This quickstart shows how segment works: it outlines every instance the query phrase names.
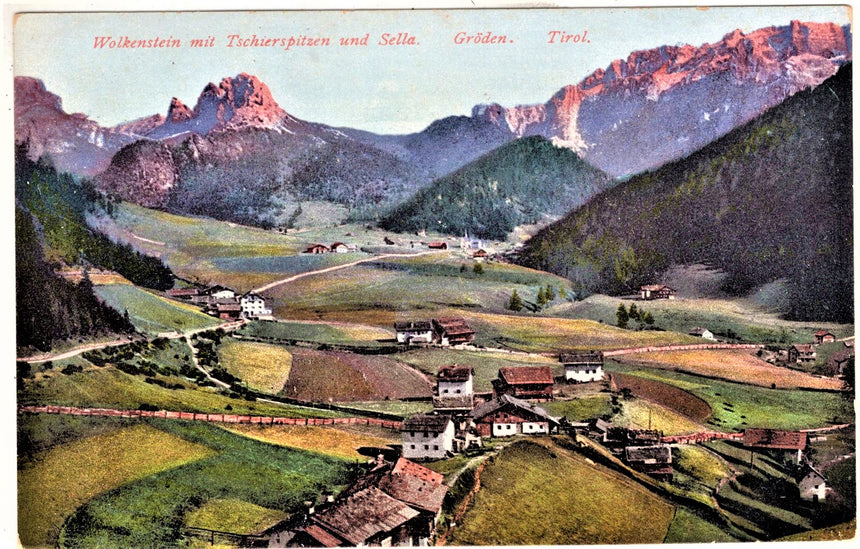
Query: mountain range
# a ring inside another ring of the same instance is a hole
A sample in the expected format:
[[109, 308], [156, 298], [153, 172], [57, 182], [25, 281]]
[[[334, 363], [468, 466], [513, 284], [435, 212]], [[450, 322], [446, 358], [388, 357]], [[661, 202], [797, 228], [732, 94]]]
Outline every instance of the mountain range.
[[84, 115], [64, 113], [60, 98], [49, 92], [41, 81], [27, 77], [15, 77], [15, 141], [27, 141], [32, 159], [48, 153], [59, 170], [95, 177], [100, 189], [143, 205], [211, 216], [253, 224], [280, 224], [304, 200], [326, 200], [344, 204], [359, 215], [375, 217], [414, 195], [418, 190], [513, 140], [537, 135], [571, 151], [611, 177], [628, 176], [685, 156], [748, 121], [802, 89], [821, 83], [851, 58], [850, 29], [833, 24], [792, 22], [789, 26], [764, 28], [747, 34], [734, 30], [717, 43], [698, 46], [668, 46], [635, 52], [558, 91], [544, 104], [521, 106], [477, 105], [469, 116], [451, 116], [434, 122], [420, 132], [404, 135], [382, 135], [299, 120], [277, 105], [267, 85], [254, 76], [244, 73], [206, 85], [192, 109], [173, 97], [166, 111], [106, 129]]

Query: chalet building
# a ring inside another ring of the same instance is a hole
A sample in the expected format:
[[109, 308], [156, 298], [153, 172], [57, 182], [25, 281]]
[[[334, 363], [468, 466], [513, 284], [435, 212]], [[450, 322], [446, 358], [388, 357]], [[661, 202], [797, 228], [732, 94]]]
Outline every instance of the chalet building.
[[314, 244], [309, 246], [305, 249], [303, 253], [312, 254], [322, 254], [329, 253], [331, 250], [326, 246], [322, 244]]
[[689, 335], [704, 338], [702, 339], [714, 340], [716, 339], [713, 333], [709, 330], [705, 328], [699, 327], [693, 327], [688, 333]]
[[446, 250], [448, 249], [448, 245], [446, 242], [438, 241], [428, 242], [428, 249]]
[[440, 519], [443, 501], [448, 490], [442, 475], [406, 459], [400, 457], [395, 463], [379, 461], [373, 469], [335, 497], [331, 496], [316, 509], [312, 502], [306, 513], [298, 514], [268, 530], [269, 547], [407, 546], [427, 546]]
[[793, 363], [799, 363], [812, 362], [816, 360], [817, 355], [813, 345], [807, 344], [796, 344], [788, 347], [788, 362]]
[[242, 314], [245, 318], [254, 319], [263, 316], [269, 316], [272, 314], [272, 310], [266, 308], [265, 298], [254, 292], [249, 292], [240, 297], [239, 301], [241, 308]]
[[238, 320], [242, 315], [242, 305], [234, 298], [221, 298], [208, 302], [203, 310], [208, 314], [223, 320]]
[[166, 296], [170, 298], [185, 301], [191, 301], [199, 295], [201, 290], [198, 288], [179, 288], [175, 289], [171, 289], [166, 291]]
[[559, 359], [564, 364], [565, 374], [565, 380], [569, 382], [578, 382], [582, 383], [598, 381], [604, 379], [604, 358], [602, 352], [592, 352], [583, 353], [561, 353]]
[[408, 344], [423, 343], [432, 343], [434, 336], [433, 326], [431, 321], [408, 321], [404, 322], [395, 322], [394, 326], [396, 333], [396, 338], [398, 343]]
[[503, 395], [509, 395], [517, 398], [530, 399], [551, 400], [553, 396], [554, 379], [551, 368], [547, 366], [524, 366], [520, 367], [500, 367], [498, 374], [498, 378], [492, 382], [494, 394], [497, 398]]
[[342, 242], [334, 242], [330, 248], [330, 252], [335, 253], [347, 253], [351, 251], [349, 246]]
[[409, 418], [403, 422], [401, 429], [402, 443], [402, 456], [408, 459], [427, 459], [431, 460], [445, 458], [454, 453], [455, 426], [450, 417], [446, 415], [424, 414], [419, 414]]
[[747, 448], [756, 449], [764, 449], [787, 450], [796, 451], [796, 463], [801, 463], [802, 451], [805, 449], [807, 441], [807, 434], [803, 432], [778, 430], [774, 429], [746, 429], [743, 434], [743, 446]]
[[814, 333], [814, 343], [817, 344], [830, 343], [835, 342], [836, 338], [835, 335], [825, 330], [821, 330]]
[[200, 292], [200, 294], [207, 297], [210, 302], [217, 300], [235, 299], [236, 295], [235, 291], [220, 285], [214, 285]]
[[828, 489], [826, 478], [817, 470], [809, 464], [807, 462], [799, 471], [795, 478], [798, 484], [800, 498], [804, 500], [816, 502], [823, 501], [826, 499]]
[[472, 254], [472, 258], [477, 259], [484, 259], [488, 258], [489, 254], [488, 253], [485, 249], [481, 248], [476, 251]]
[[508, 395], [502, 395], [497, 398], [476, 407], [472, 413], [477, 432], [481, 436], [504, 437], [518, 435], [548, 434], [559, 431], [559, 421], [548, 414], [544, 409], [530, 403]]
[[644, 285], [640, 287], [640, 299], [644, 300], [665, 299], [675, 299], [675, 290], [665, 285]]
[[624, 449], [624, 460], [629, 466], [635, 470], [646, 474], [660, 480], [671, 481], [673, 476], [671, 447], [663, 445], [657, 445], [653, 446], [629, 446]]
[[469, 413], [473, 407], [473, 386], [474, 372], [473, 368], [454, 365], [441, 367], [437, 375], [437, 381], [436, 394], [433, 398], [434, 409], [439, 412], [462, 413]]
[[434, 341], [444, 346], [466, 344], [470, 343], [474, 340], [476, 333], [463, 318], [447, 317], [433, 319], [432, 322], [434, 337]]

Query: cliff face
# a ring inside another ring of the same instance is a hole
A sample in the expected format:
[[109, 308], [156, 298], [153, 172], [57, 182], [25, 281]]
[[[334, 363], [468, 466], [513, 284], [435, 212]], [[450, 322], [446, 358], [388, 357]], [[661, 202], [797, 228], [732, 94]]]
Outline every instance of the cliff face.
[[690, 153], [767, 110], [800, 90], [817, 85], [834, 74], [851, 56], [851, 36], [848, 28], [835, 25], [793, 21], [789, 26], [764, 28], [748, 34], [735, 30], [716, 43], [699, 46], [667, 46], [633, 53], [625, 60], [615, 60], [606, 68], [597, 70], [577, 84], [563, 87], [545, 104], [507, 108], [496, 105], [476, 107], [472, 115], [503, 126], [518, 136], [541, 135], [577, 152], [593, 165], [617, 177], [653, 168]]

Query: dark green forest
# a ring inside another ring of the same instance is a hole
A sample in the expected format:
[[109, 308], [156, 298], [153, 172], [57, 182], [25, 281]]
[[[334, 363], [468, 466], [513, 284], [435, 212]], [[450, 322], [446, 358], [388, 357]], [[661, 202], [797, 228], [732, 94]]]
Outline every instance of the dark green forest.
[[602, 172], [590, 166], [569, 149], [557, 148], [543, 137], [526, 137], [505, 145], [452, 173], [435, 181], [406, 202], [396, 207], [380, 221], [380, 225], [385, 229], [403, 232], [410, 232], [426, 229], [457, 235], [467, 232], [481, 238], [503, 239], [517, 225], [533, 223], [542, 219], [548, 214], [562, 214], [583, 203], [589, 197], [611, 186], [613, 181]]
[[703, 263], [728, 273], [723, 290], [742, 296], [763, 283], [785, 279], [791, 301], [788, 318], [853, 322], [852, 129], [851, 64], [814, 89], [800, 92], [758, 118], [686, 158], [635, 177], [599, 195], [558, 222], [544, 229], [526, 244], [519, 262], [567, 277], [584, 290], [620, 295], [635, 292], [640, 284], [656, 283], [669, 265]]

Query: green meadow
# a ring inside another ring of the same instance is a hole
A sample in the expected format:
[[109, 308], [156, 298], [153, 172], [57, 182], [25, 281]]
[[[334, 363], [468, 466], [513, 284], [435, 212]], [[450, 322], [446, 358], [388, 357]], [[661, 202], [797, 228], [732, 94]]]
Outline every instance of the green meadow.
[[195, 329], [218, 326], [220, 321], [202, 312], [197, 307], [167, 299], [135, 286], [127, 284], [115, 284], [94, 287], [97, 295], [109, 305], [120, 312], [127, 311], [131, 321], [137, 330], [147, 334], [153, 335], [164, 332], [178, 331], [182, 332]]

